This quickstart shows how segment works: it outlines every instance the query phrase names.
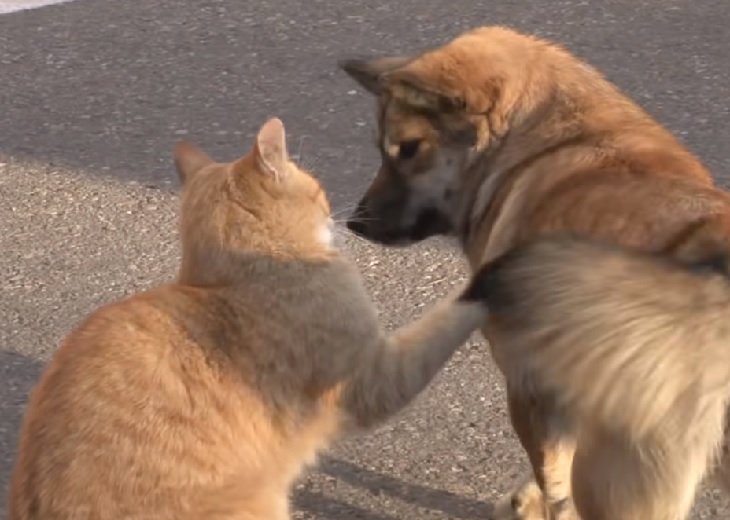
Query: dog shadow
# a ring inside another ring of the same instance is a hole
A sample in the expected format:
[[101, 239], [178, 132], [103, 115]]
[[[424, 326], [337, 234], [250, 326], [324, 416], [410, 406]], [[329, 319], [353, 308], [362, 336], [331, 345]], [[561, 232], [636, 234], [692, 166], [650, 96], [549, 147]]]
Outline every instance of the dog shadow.
[[[375, 472], [343, 460], [324, 456], [319, 463], [318, 471], [355, 487], [361, 488], [375, 495], [387, 494], [391, 497], [423, 508], [442, 512], [451, 518], [469, 520], [489, 518], [493, 509], [493, 504], [463, 497], [457, 494], [420, 485], [407, 483], [387, 475]], [[395, 520], [395, 517], [382, 513], [365, 510], [358, 506], [309, 491], [304, 491], [295, 495], [295, 503], [298, 508], [322, 518], [336, 519], [343, 518], [356, 518], [364, 520]]]
[[40, 361], [21, 354], [5, 351], [0, 351], [0, 519], [5, 511], [6, 491], [15, 458], [19, 429], [29, 394], [39, 377], [43, 366]]

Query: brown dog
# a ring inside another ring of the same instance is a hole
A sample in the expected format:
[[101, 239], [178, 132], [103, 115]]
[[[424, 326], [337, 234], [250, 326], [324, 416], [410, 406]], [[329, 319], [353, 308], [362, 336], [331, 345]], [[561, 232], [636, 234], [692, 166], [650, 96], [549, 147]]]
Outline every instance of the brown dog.
[[[655, 120], [588, 65], [551, 43], [501, 27], [484, 27], [467, 32], [442, 47], [414, 56], [342, 61], [340, 67], [377, 98], [381, 167], [350, 221], [348, 227], [367, 239], [387, 245], [404, 245], [436, 235], [457, 235], [473, 270], [514, 246], [544, 232], [565, 230], [648, 251], [676, 253], [691, 233], [708, 228], [724, 244], [730, 244], [730, 197], [714, 185], [710, 174], [699, 160]], [[551, 392], [541, 390], [527, 372], [507, 372], [498, 355], [494, 358], [506, 376], [509, 409], [514, 427], [528, 455], [540, 490], [530, 481], [504, 502], [499, 518], [572, 518], [570, 474], [576, 442], [576, 428]], [[603, 511], [610, 520], [637, 520], [631, 509], [621, 510], [620, 497], [604, 495], [592, 511]], [[649, 485], [637, 501], [673, 500], [678, 497], [651, 493]], [[482, 329], [495, 353], [502, 351], [487, 322]], [[643, 515], [641, 520], [681, 518], [686, 499], [671, 516]], [[687, 481], [681, 488], [691, 495], [695, 483]], [[597, 455], [594, 471], [601, 472], [601, 457]], [[604, 518], [596, 514], [584, 520]]]

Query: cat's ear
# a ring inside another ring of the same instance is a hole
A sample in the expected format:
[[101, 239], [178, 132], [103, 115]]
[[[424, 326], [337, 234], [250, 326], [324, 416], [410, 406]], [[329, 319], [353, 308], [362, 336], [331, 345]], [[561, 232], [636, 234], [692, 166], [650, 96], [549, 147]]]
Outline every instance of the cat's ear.
[[287, 174], [289, 166], [289, 158], [286, 145], [286, 140], [285, 129], [282, 121], [277, 118], [271, 118], [261, 128], [257, 136], [254, 148], [254, 158], [260, 170], [280, 180], [284, 178]]
[[176, 144], [173, 155], [174, 159], [174, 163], [179, 177], [183, 185], [196, 173], [203, 168], [215, 162], [203, 151], [189, 141], [181, 141]]

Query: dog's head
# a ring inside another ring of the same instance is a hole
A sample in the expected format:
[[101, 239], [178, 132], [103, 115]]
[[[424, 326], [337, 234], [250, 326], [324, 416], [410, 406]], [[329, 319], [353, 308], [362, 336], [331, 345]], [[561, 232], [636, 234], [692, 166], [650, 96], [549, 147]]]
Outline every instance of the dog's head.
[[475, 159], [498, 144], [523, 111], [525, 91], [539, 44], [536, 40], [505, 28], [487, 27], [465, 33], [444, 46], [416, 56], [342, 60], [339, 67], [378, 99], [377, 142], [382, 161], [376, 176], [348, 222], [348, 228], [369, 240], [388, 245], [410, 244], [435, 235], [451, 234], [459, 226], [465, 202], [470, 196], [466, 182], [467, 172]]

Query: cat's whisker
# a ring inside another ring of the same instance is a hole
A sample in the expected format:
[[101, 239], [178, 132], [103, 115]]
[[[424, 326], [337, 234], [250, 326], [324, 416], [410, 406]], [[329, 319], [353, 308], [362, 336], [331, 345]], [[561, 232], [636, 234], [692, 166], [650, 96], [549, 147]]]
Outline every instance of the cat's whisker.
[[359, 235], [350, 231], [349, 229], [342, 227], [336, 227], [335, 230], [335, 234], [338, 238], [345, 239], [352, 239], [366, 245], [372, 246], [373, 244], [371, 242]]
[[376, 218], [360, 217], [353, 217], [346, 219], [342, 219], [332, 220], [337, 224], [344, 225], [348, 222], [362, 222], [360, 223], [375, 222], [380, 220]]
[[331, 218], [336, 219], [342, 215], [345, 214], [349, 215], [350, 214], [354, 212], [357, 208], [357, 203], [354, 204], [349, 206], [345, 207], [336, 211], [331, 212], [330, 217]]
[[299, 146], [298, 150], [297, 155], [299, 158], [299, 160], [302, 160], [303, 155], [302, 154], [303, 143], [305, 138], [309, 136], [305, 135], [302, 135], [299, 140]]
[[320, 165], [320, 159], [315, 156], [311, 157], [304, 158], [299, 162], [300, 168], [307, 171], [312, 173], [315, 177]]

